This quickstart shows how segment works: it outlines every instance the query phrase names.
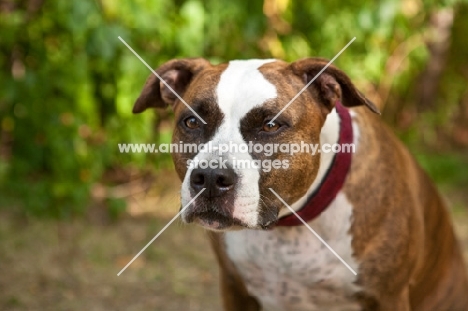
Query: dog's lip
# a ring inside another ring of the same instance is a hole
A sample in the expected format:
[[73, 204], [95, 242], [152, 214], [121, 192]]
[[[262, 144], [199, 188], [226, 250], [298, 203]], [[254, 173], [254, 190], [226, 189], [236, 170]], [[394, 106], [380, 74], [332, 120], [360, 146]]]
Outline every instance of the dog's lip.
[[205, 212], [202, 212], [191, 215], [191, 216], [188, 222], [195, 222], [204, 227], [209, 228], [207, 229], [222, 230], [228, 228], [234, 225], [242, 225], [240, 221], [234, 218], [229, 217], [221, 214], [215, 211], [209, 211]]
[[276, 224], [277, 220], [267, 222], [266, 224], [258, 224], [256, 227], [248, 226], [238, 219], [226, 216], [219, 213], [215, 211], [206, 211], [193, 214], [187, 219], [188, 223], [194, 222], [203, 227], [208, 229], [215, 230], [226, 230], [232, 228], [236, 230], [243, 228], [253, 229], [268, 230], [273, 229]]
[[232, 226], [231, 225], [221, 222], [217, 220], [208, 220], [201, 218], [196, 218], [195, 222], [201, 226], [208, 229], [215, 230], [223, 230], [228, 228]]

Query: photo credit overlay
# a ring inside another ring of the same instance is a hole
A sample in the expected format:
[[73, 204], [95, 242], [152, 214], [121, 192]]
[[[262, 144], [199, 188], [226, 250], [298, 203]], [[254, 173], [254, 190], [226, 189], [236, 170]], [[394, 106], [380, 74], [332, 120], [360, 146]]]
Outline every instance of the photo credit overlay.
[[[265, 172], [269, 172], [272, 169], [285, 169], [289, 168], [289, 159], [263, 159], [265, 157], [272, 157], [273, 155], [284, 154], [289, 156], [293, 156], [300, 153], [307, 153], [313, 155], [332, 153], [355, 153], [356, 147], [354, 143], [342, 144], [337, 143], [331, 144], [313, 144], [304, 142], [287, 144], [283, 143], [255, 143], [251, 141], [239, 144], [231, 141], [232, 142], [215, 144], [211, 142], [202, 144], [188, 143], [181, 142], [177, 143], [150, 144], [140, 143], [118, 143], [118, 148], [120, 153], [172, 153], [196, 154], [195, 158], [187, 160], [187, 167], [192, 169], [195, 168], [219, 168], [221, 169], [230, 167], [240, 169], [261, 169]], [[254, 155], [264, 155], [261, 160], [243, 156], [247, 154]]]

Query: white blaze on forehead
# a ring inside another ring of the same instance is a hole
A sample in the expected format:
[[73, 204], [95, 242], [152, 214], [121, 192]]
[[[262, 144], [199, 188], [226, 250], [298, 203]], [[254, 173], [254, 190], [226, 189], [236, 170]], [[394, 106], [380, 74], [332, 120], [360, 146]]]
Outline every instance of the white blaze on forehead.
[[264, 64], [275, 61], [273, 58], [266, 60], [243, 60], [230, 61], [228, 67], [222, 74], [216, 91], [218, 104], [225, 117], [225, 121], [230, 123], [238, 121], [244, 116], [253, 108], [262, 104], [269, 99], [277, 98], [277, 91], [275, 86], [264, 77], [258, 68]]
[[[276, 61], [272, 59], [268, 60], [259, 60], [231, 61], [226, 69], [221, 75], [216, 91], [218, 105], [225, 116], [212, 141], [216, 144], [232, 142], [238, 144], [246, 143], [243, 139], [240, 130], [240, 122], [243, 117], [255, 107], [260, 106], [268, 100], [273, 99], [277, 97], [276, 87], [264, 77], [258, 68], [264, 64]], [[233, 167], [239, 177], [236, 192], [236, 196], [234, 204], [233, 217], [250, 226], [254, 226], [258, 225], [259, 217], [259, 184], [260, 174], [258, 170], [254, 169], [244, 169]], [[235, 153], [228, 154], [228, 158], [232, 159], [253, 161], [252, 157], [247, 153]]]

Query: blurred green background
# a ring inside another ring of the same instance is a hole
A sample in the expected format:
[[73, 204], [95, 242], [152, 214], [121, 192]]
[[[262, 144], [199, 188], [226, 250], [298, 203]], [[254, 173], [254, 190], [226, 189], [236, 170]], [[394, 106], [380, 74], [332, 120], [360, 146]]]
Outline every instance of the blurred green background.
[[[384, 121], [391, 126], [437, 183], [453, 209], [458, 232], [468, 250], [467, 203], [468, 163], [468, 1], [447, 0], [319, 1], [266, 0], [262, 1], [194, 0], [85, 0], [75, 1], [41, 0], [0, 0], [0, 263], [0, 310], [101, 310], [105, 309], [140, 310], [218, 310], [198, 297], [216, 292], [215, 265], [200, 232], [176, 225], [128, 270], [127, 280], [114, 276], [178, 210], [178, 184], [169, 155], [119, 153], [117, 143], [158, 143], [171, 141], [172, 115], [169, 110], [132, 115], [131, 108], [150, 72], [116, 37], [120, 36], [154, 68], [173, 58], [202, 56], [217, 64], [231, 59], [280, 58], [289, 61], [311, 56], [331, 58], [355, 36], [356, 40], [334, 63], [349, 74], [364, 94], [382, 108]], [[95, 298], [92, 304], [78, 299], [82, 294]], [[181, 248], [175, 259], [167, 252]], [[207, 290], [197, 287], [201, 278]], [[30, 298], [42, 292], [45, 298]], [[141, 295], [148, 305], [139, 305]], [[127, 301], [114, 300], [118, 295]]]
[[[321, 56], [331, 59], [353, 36], [358, 38], [335, 63], [348, 73], [366, 95], [384, 108], [383, 117], [413, 150], [434, 177], [443, 181], [468, 184], [466, 154], [468, 143], [468, 95], [466, 86], [468, 81], [468, 5], [453, 1], [390, 0], [377, 2], [359, 1], [300, 1], [278, 0], [252, 1], [149, 1], [144, 0], [126, 1], [101, 0], [65, 1], [25, 0], [20, 1], [2, 1], [0, 8], [0, 82], [1, 86], [0, 105], [0, 175], [2, 204], [13, 204], [30, 214], [63, 217], [83, 213], [88, 207], [92, 186], [97, 183], [114, 182], [104, 177], [115, 170], [150, 170], [154, 172], [171, 165], [169, 157], [140, 154], [120, 154], [116, 145], [121, 142], [163, 142], [170, 138], [170, 112], [151, 113], [135, 116], [131, 115], [131, 107], [149, 73], [148, 69], [116, 38], [121, 35], [148, 63], [155, 67], [172, 58], [203, 56], [215, 63], [235, 59], [276, 57], [290, 61], [309, 56]], [[109, 200], [110, 212], [117, 213], [124, 209], [124, 202]]]

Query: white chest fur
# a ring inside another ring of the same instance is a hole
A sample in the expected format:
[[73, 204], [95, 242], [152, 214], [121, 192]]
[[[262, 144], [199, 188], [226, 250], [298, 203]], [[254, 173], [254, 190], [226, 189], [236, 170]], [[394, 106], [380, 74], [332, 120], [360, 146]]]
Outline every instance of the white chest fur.
[[[249, 293], [259, 299], [265, 311], [280, 310], [314, 311], [312, 310], [345, 311], [359, 310], [359, 306], [350, 297], [359, 290], [354, 283], [357, 277], [335, 257], [304, 225], [296, 227], [278, 227], [271, 231], [249, 230], [231, 231], [225, 233], [225, 241], [227, 253], [238, 269], [246, 284]], [[351, 223], [352, 207], [344, 194], [340, 192], [327, 210], [308, 224], [357, 272], [359, 267], [352, 256], [351, 238], [349, 231]]]

